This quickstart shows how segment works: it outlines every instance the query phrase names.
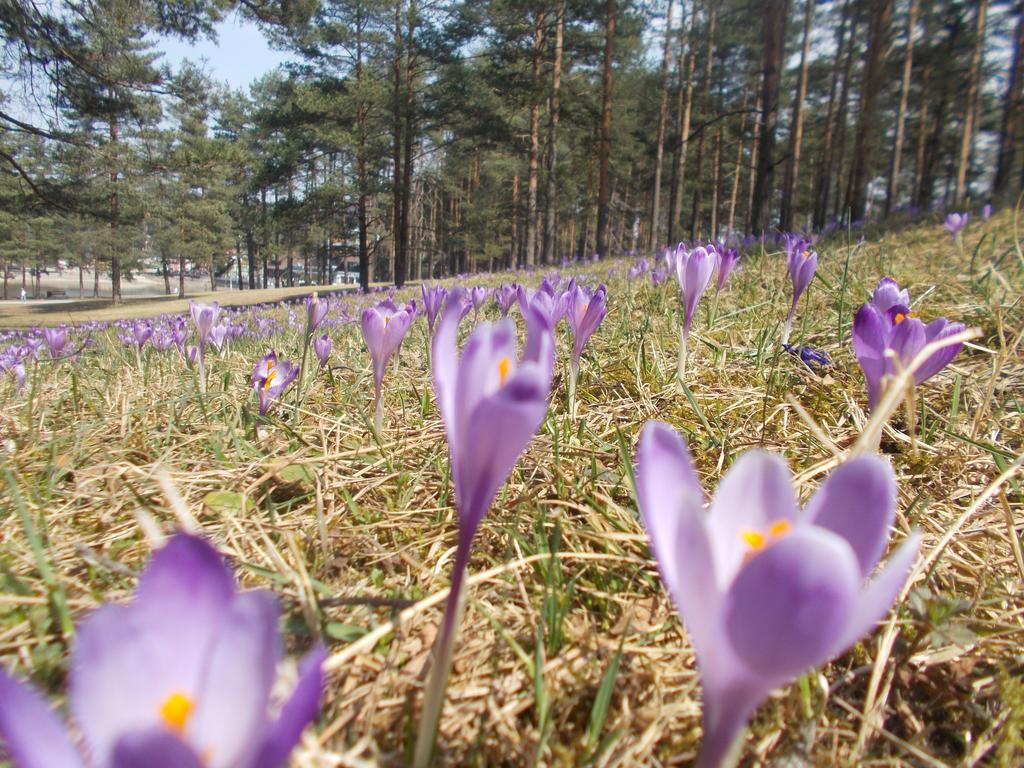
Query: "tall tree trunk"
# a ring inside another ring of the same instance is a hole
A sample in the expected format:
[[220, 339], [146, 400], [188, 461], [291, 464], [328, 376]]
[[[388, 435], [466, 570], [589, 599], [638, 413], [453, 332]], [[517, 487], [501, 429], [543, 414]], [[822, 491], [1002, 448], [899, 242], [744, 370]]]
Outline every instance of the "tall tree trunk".
[[762, 68], [763, 72], [761, 118], [761, 131], [755, 190], [750, 213], [750, 230], [755, 233], [761, 233], [769, 229], [775, 160], [774, 155], [778, 117], [778, 102], [784, 56], [784, 36], [788, 6], [787, 0], [766, 0], [763, 34]]
[[519, 175], [515, 174], [513, 178], [511, 212], [511, 237], [509, 261], [509, 268], [514, 268], [522, 266], [518, 258], [520, 250], [519, 245]]
[[[698, 141], [694, 192], [692, 201], [690, 239], [696, 240], [699, 227], [702, 190], [704, 186], [702, 176], [705, 138], [708, 127], [706, 123], [700, 130]], [[704, 80], [705, 100], [708, 114], [714, 114], [713, 95], [714, 38], [717, 16], [717, 7], [712, 5], [709, 10]]]
[[984, 47], [987, 5], [987, 0], [980, 0], [976, 12], [976, 31], [969, 76], [958, 167], [954, 202], [958, 205], [962, 203], [967, 191], [967, 179], [970, 163], [971, 150], [973, 143], [975, 102], [978, 94], [981, 65]]
[[403, 60], [404, 48], [402, 36], [402, 11], [404, 0], [395, 0], [394, 18], [392, 74], [393, 78], [392, 111], [393, 198], [392, 207], [393, 277], [397, 282], [399, 274], [405, 273], [405, 259], [401, 249], [402, 191], [402, 160], [404, 147], [402, 133], [403, 122], [402, 118], [403, 96]]
[[119, 228], [119, 216], [120, 218], [118, 187], [119, 139], [119, 124], [116, 118], [111, 118], [109, 125], [109, 137], [113, 153], [110, 174], [111, 191], [109, 196], [110, 214], [111, 252], [111, 280], [112, 304], [116, 305], [121, 303], [121, 274], [119, 254], [120, 243]]
[[681, 230], [681, 219], [687, 155], [694, 89], [694, 75], [696, 64], [696, 2], [691, 10], [689, 32], [686, 37], [685, 46], [682, 38], [684, 25], [680, 23], [679, 92], [677, 100], [675, 155], [673, 170], [673, 180], [670, 192], [670, 213], [668, 222], [666, 243], [671, 244]]
[[760, 120], [762, 111], [761, 106], [762, 93], [760, 88], [755, 87], [756, 95], [755, 107], [753, 117], [753, 127], [751, 145], [751, 153], [749, 181], [746, 204], [746, 214], [749, 228], [750, 217], [753, 206], [757, 177], [756, 170], [759, 162], [758, 155], [761, 124]]
[[915, 206], [920, 206], [923, 174], [927, 141], [929, 130], [929, 113], [930, 83], [932, 67], [930, 62], [925, 62], [921, 73], [920, 98], [918, 110], [917, 129], [912, 199]]
[[167, 250], [164, 246], [160, 248], [161, 266], [161, 270], [163, 279], [165, 295], [171, 295], [171, 290], [169, 270], [169, 263]]
[[528, 181], [526, 235], [526, 253], [525, 258], [527, 266], [533, 266], [536, 262], [536, 254], [538, 223], [538, 198], [540, 107], [538, 96], [540, 89], [541, 66], [542, 62], [544, 13], [538, 10], [534, 15], [532, 67], [532, 81], [535, 90], [530, 108], [530, 139], [528, 159]]
[[246, 231], [247, 274], [248, 278], [248, 288], [253, 291], [256, 287], [256, 266], [257, 250], [256, 241], [254, 233], [251, 227]]
[[557, 194], [557, 136], [560, 108], [560, 92], [566, 3], [563, 1], [558, 7], [555, 36], [555, 52], [552, 79], [552, 90], [550, 104], [549, 144], [547, 170], [546, 215], [542, 261], [546, 264], [554, 263], [557, 239], [556, 234]]
[[886, 194], [885, 209], [885, 216], [889, 215], [898, 198], [901, 164], [905, 130], [905, 123], [908, 105], [909, 91], [912, 74], [913, 50], [914, 45], [913, 41], [917, 18], [918, 0], [910, 0], [907, 24], [907, 39], [905, 49], [900, 100], [896, 123], [894, 144]]
[[879, 124], [877, 105], [879, 92], [884, 84], [882, 77], [889, 45], [889, 34], [893, 0], [871, 0], [870, 38], [861, 90], [861, 101], [854, 144], [850, 176], [850, 213], [852, 221], [863, 219], [867, 211], [869, 178], [873, 159], [878, 150]]
[[404, 116], [405, 120], [403, 142], [404, 148], [401, 215], [399, 235], [401, 262], [396, 262], [395, 283], [398, 287], [403, 286], [408, 276], [410, 241], [410, 215], [412, 187], [415, 116], [414, 72], [415, 60], [414, 48], [417, 7], [416, 0], [412, 0], [409, 11], [406, 41], [405, 94]]
[[730, 197], [729, 212], [727, 224], [727, 230], [730, 235], [733, 231], [739, 189], [740, 185], [747, 118], [747, 107], [749, 99], [749, 93], [744, 89], [741, 107], [741, 115], [740, 126], [737, 141], [737, 153], [734, 167], [733, 180]]
[[657, 253], [661, 244], [659, 237], [661, 189], [662, 183], [662, 168], [664, 152], [664, 143], [667, 119], [669, 82], [668, 71], [671, 51], [673, 4], [673, 0], [667, 0], [665, 37], [660, 75], [661, 79], [661, 92], [655, 153], [654, 183], [652, 195], [652, 207], [650, 229], [650, 250]]
[[836, 49], [831, 76], [823, 145], [815, 181], [813, 217], [813, 228], [818, 231], [824, 227], [827, 214], [831, 175], [833, 150], [837, 127], [837, 116], [839, 112], [836, 105], [837, 88], [844, 59], [844, 47], [846, 43], [846, 33], [849, 17], [849, 0], [844, 0], [841, 12], [841, 20], [836, 35]]
[[608, 237], [610, 193], [609, 161], [610, 157], [612, 94], [612, 70], [617, 9], [616, 0], [606, 0], [606, 20], [604, 56], [602, 83], [602, 107], [600, 129], [599, 163], [598, 214], [596, 233], [596, 248], [599, 258], [608, 256]]
[[993, 195], [1002, 195], [1008, 191], [1015, 161], [1017, 146], [1017, 138], [1024, 111], [1024, 105], [1021, 93], [1021, 85], [1024, 80], [1024, 26], [1024, 0], [1017, 4], [1017, 22], [1013, 45], [1012, 60], [1007, 78], [1007, 86], [1003, 100], [1003, 110], [1000, 129], [997, 165], [992, 188]]
[[793, 102], [791, 126], [789, 139], [788, 156], [785, 171], [780, 211], [780, 228], [784, 231], [790, 231], [793, 227], [795, 187], [799, 180], [804, 114], [803, 105], [806, 97], [808, 76], [810, 37], [815, 6], [814, 0], [805, 0], [805, 13], [800, 65], [800, 73], [797, 94]]
[[721, 173], [722, 135], [722, 128], [720, 124], [716, 132], [714, 149], [713, 170], [712, 199], [710, 219], [709, 239], [713, 241], [717, 240], [718, 234], [718, 215]]

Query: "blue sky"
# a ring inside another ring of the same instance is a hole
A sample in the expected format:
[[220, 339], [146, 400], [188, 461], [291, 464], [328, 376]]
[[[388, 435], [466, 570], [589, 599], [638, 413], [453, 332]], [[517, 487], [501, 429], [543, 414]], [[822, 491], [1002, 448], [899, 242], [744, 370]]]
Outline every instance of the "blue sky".
[[256, 25], [233, 14], [217, 25], [218, 41], [200, 40], [194, 44], [171, 38], [160, 39], [155, 42], [155, 49], [165, 54], [162, 60], [177, 69], [183, 60], [188, 59], [198, 64], [215, 80], [228, 83], [233, 89], [246, 88], [251, 82], [289, 59], [288, 55], [272, 49], [263, 34]]

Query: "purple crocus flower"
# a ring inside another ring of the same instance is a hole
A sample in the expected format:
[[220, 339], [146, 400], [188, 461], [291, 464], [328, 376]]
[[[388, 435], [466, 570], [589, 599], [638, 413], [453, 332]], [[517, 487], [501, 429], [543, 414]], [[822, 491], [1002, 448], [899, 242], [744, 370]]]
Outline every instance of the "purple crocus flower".
[[427, 317], [429, 331], [432, 336], [435, 322], [441, 311], [447, 292], [444, 287], [435, 285], [430, 287], [425, 282], [421, 284], [422, 303]]
[[665, 282], [668, 276], [666, 268], [657, 268], [650, 271], [650, 276], [652, 285], [657, 286]]
[[133, 325], [133, 335], [134, 341], [140, 351], [153, 334], [153, 326], [147, 322], [141, 321], [136, 321]]
[[993, 208], [991, 203], [986, 203], [981, 210], [980, 217], [983, 222], [988, 221], [991, 217], [993, 212]]
[[429, 763], [461, 610], [464, 579], [475, 534], [494, 497], [545, 417], [554, 361], [554, 340], [550, 324], [541, 312], [531, 306], [526, 315], [528, 336], [522, 358], [516, 362], [516, 327], [510, 319], [504, 318], [494, 324], [483, 322], [474, 330], [459, 358], [456, 347], [462, 289], [453, 289], [433, 343], [432, 364], [435, 393], [446, 431], [459, 525], [450, 591], [441, 629], [438, 636], [413, 765], [418, 768]]
[[812, 280], [816, 271], [818, 255], [811, 248], [811, 242], [802, 236], [787, 234], [784, 237], [788, 271], [791, 279], [793, 290], [791, 305], [782, 334], [782, 344], [788, 343], [796, 310], [797, 305], [801, 296]]
[[830, 475], [802, 511], [798, 508], [788, 468], [778, 456], [752, 450], [737, 460], [720, 484], [707, 514], [703, 508], [703, 493], [688, 450], [679, 435], [663, 422], [648, 422], [640, 439], [636, 463], [638, 504], [662, 578], [687, 628], [696, 653], [703, 691], [703, 743], [697, 765], [704, 768], [720, 766], [752, 714], [774, 689], [784, 686], [807, 669], [821, 665], [848, 649], [885, 616], [906, 580], [918, 550], [919, 536], [911, 534], [873, 578], [875, 567], [886, 548], [894, 518], [897, 486], [888, 462], [873, 455], [849, 460]]
[[790, 354], [800, 358], [801, 361], [811, 368], [822, 368], [831, 366], [832, 362], [827, 353], [809, 346], [803, 346], [797, 347], [787, 344], [783, 344], [783, 348]]
[[[952, 322], [940, 317], [926, 324], [916, 317], [906, 305], [894, 304], [883, 312], [873, 301], [862, 305], [854, 319], [852, 336], [854, 351], [867, 383], [869, 406], [875, 408], [889, 381], [912, 363], [914, 359], [928, 343], [960, 333], [966, 328], [962, 323]], [[920, 384], [938, 373], [950, 363], [962, 347], [962, 342], [941, 348], [933, 353], [914, 374], [914, 385]]]
[[220, 311], [219, 302], [213, 302], [208, 304], [197, 302], [193, 299], [189, 304], [191, 316], [196, 327], [199, 340], [199, 345], [201, 352], [205, 347], [210, 333], [215, 324]]
[[210, 331], [209, 336], [209, 341], [219, 352], [222, 348], [229, 329], [225, 323], [216, 324]]
[[133, 602], [101, 607], [81, 623], [70, 666], [69, 701], [72, 718], [81, 737], [81, 745], [69, 739], [64, 726], [39, 693], [0, 670], [0, 738], [17, 768], [132, 768], [136, 766], [275, 768], [283, 766], [305, 727], [316, 717], [323, 684], [323, 649], [315, 649], [302, 662], [296, 687], [275, 718], [270, 716], [271, 691], [281, 657], [277, 601], [268, 591], [238, 591], [231, 573], [220, 554], [200, 537], [179, 533], [155, 554], [140, 578]]
[[739, 265], [740, 255], [736, 249], [732, 248], [716, 248], [718, 256], [717, 265], [717, 279], [716, 292], [720, 292], [723, 288], [731, 272]]
[[265, 416], [284, 391], [296, 378], [299, 372], [299, 366], [287, 360], [278, 360], [276, 352], [271, 351], [257, 362], [252, 374], [252, 386], [258, 397], [259, 415]]
[[307, 335], [311, 335], [320, 327], [327, 315], [330, 308], [329, 302], [319, 297], [317, 293], [314, 293], [310, 296], [306, 297], [305, 304], [307, 315]]
[[502, 317], [506, 317], [516, 301], [519, 286], [515, 284], [502, 284], [499, 289], [495, 292], [495, 298], [499, 306]]
[[688, 252], [684, 250], [677, 252], [676, 263], [676, 272], [682, 296], [684, 315], [680, 331], [680, 349], [677, 373], [680, 384], [684, 380], [687, 350], [688, 337], [697, 305], [707, 286], [715, 269], [718, 258], [716, 253], [703, 247], [699, 247]]
[[375, 388], [374, 409], [376, 430], [380, 431], [383, 415], [382, 404], [382, 382], [388, 361], [401, 344], [411, 324], [411, 318], [406, 309], [396, 309], [393, 303], [385, 301], [363, 310], [361, 324], [363, 337], [371, 356]]
[[314, 339], [313, 346], [314, 352], [319, 362], [320, 367], [324, 367], [329, 359], [333, 346], [333, 340], [326, 334]]
[[970, 215], [969, 213], [963, 213], [951, 212], [944, 218], [943, 226], [954, 239], [958, 239], [963, 228], [968, 224]]
[[470, 297], [474, 312], [474, 322], [478, 316], [480, 310], [484, 305], [489, 295], [489, 290], [483, 286], [473, 286], [470, 291]]
[[164, 352], [170, 349], [174, 346], [174, 338], [171, 332], [165, 329], [161, 329], [154, 332], [151, 340], [151, 344], [158, 352]]
[[573, 334], [574, 342], [570, 360], [570, 375], [568, 385], [568, 394], [570, 414], [574, 416], [576, 386], [583, 349], [589, 338], [599, 326], [607, 313], [606, 294], [605, 286], [601, 285], [593, 293], [575, 284], [572, 289], [563, 294], [567, 308], [566, 317]]
[[54, 328], [47, 327], [43, 329], [44, 337], [48, 346], [51, 358], [56, 358], [60, 356], [67, 344], [68, 340], [67, 330], [64, 327]]
[[884, 277], [879, 280], [872, 294], [870, 302], [880, 312], [886, 312], [895, 305], [910, 306], [910, 297], [907, 289], [901, 289], [899, 285], [893, 278]]

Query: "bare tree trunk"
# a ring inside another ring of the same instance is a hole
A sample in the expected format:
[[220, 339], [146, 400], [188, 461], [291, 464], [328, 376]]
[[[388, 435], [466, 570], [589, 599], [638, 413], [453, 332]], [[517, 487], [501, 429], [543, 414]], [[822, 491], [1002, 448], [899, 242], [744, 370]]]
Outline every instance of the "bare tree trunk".
[[[530, 139], [528, 163], [527, 219], [526, 224], [526, 265], [531, 266], [536, 263], [536, 253], [538, 218], [539, 131], [540, 127], [540, 105], [535, 92], [530, 108]], [[535, 91], [539, 91], [541, 70], [543, 43], [543, 30], [544, 14], [540, 11], [536, 11], [534, 17], [532, 74]]]
[[982, 55], [984, 48], [987, 5], [987, 0], [980, 0], [976, 13], [976, 32], [969, 77], [963, 128], [960, 150], [954, 201], [958, 205], [963, 202], [967, 189], [967, 179], [970, 163], [971, 148], [973, 143], [975, 102], [978, 93]]
[[555, 54], [552, 78], [552, 90], [550, 104], [549, 145], [547, 170], [546, 214], [542, 260], [546, 265], [554, 261], [557, 241], [556, 234], [557, 192], [557, 135], [560, 107], [560, 92], [563, 48], [564, 26], [566, 5], [563, 1], [559, 6], [557, 14], [555, 41]]
[[1016, 31], [1014, 39], [1012, 60], [1007, 79], [1007, 86], [1003, 101], [1003, 111], [1000, 130], [997, 166], [992, 189], [993, 195], [1002, 195], [1008, 191], [1016, 155], [1018, 132], [1024, 110], [1021, 94], [1021, 85], [1024, 80], [1024, 17], [1024, 1], [1018, 2]]
[[717, 240], [718, 234], [718, 214], [721, 172], [722, 128], [720, 124], [716, 132], [714, 149], [713, 172], [712, 197], [709, 238], [713, 241]]
[[856, 41], [856, 36], [859, 19], [857, 15], [858, 11], [854, 8], [850, 26], [849, 43], [844, 68], [836, 131], [836, 150], [831, 157], [832, 166], [829, 175], [835, 179], [834, 192], [834, 216], [847, 215], [849, 200], [849, 185], [845, 187], [846, 191], [845, 198], [842, 193], [843, 189], [843, 169], [845, 154], [848, 122], [851, 75], [854, 54], [857, 50]]
[[161, 270], [163, 279], [165, 295], [171, 295], [171, 291], [169, 269], [168, 255], [166, 247], [160, 247], [161, 265]]
[[117, 148], [119, 143], [119, 125], [116, 118], [111, 118], [109, 125], [109, 132], [110, 142], [115, 151], [112, 158], [113, 165], [110, 171], [111, 190], [109, 199], [110, 211], [111, 253], [111, 280], [112, 304], [116, 305], [121, 303], [121, 275], [119, 253], [120, 244], [119, 235], [119, 218], [118, 171], [117, 167], [119, 156]]
[[673, 170], [673, 181], [670, 193], [670, 213], [668, 225], [667, 243], [671, 244], [681, 229], [681, 220], [685, 173], [694, 88], [694, 75], [696, 64], [696, 3], [691, 11], [690, 26], [685, 48], [682, 41], [682, 23], [680, 27], [680, 44], [679, 71], [680, 79], [676, 121], [677, 129], [677, 139], [675, 143], [675, 162]]
[[664, 151], [664, 143], [667, 119], [669, 82], [668, 71], [671, 50], [672, 30], [673, 0], [667, 0], [665, 37], [661, 67], [661, 93], [657, 133], [651, 220], [650, 227], [650, 249], [656, 253], [659, 249], [660, 243], [659, 237], [662, 170]]
[[850, 177], [850, 210], [852, 220], [863, 219], [866, 213], [868, 200], [868, 185], [872, 161], [877, 151], [879, 121], [877, 113], [877, 99], [883, 83], [882, 76], [888, 49], [888, 40], [893, 0], [871, 0], [871, 24], [870, 39], [861, 90], [861, 103], [855, 138]]
[[410, 208], [412, 189], [414, 135], [415, 119], [414, 70], [415, 63], [414, 42], [415, 25], [417, 16], [417, 0], [412, 0], [408, 15], [408, 25], [406, 39], [405, 91], [403, 143], [404, 144], [403, 179], [401, 188], [402, 198], [399, 237], [401, 260], [397, 261], [394, 279], [395, 285], [399, 287], [403, 286], [408, 276], [410, 243]]
[[914, 37], [918, 5], [918, 0], [910, 0], [907, 24], [907, 37], [904, 60], [900, 100], [895, 129], [895, 137], [886, 195], [885, 210], [885, 216], [889, 215], [898, 198], [899, 190], [899, 178], [901, 167], [901, 159], [905, 130], [905, 125], [912, 72]]
[[[701, 202], [703, 187], [702, 173], [703, 169], [703, 154], [707, 125], [701, 128], [698, 140], [697, 157], [694, 191], [692, 202], [690, 240], [696, 240], [699, 227]], [[712, 5], [709, 12], [706, 57], [704, 79], [704, 87], [708, 114], [713, 114], [713, 74], [714, 52], [714, 39], [717, 16], [717, 7]]]
[[514, 268], [522, 265], [518, 262], [519, 246], [519, 233], [518, 229], [519, 213], [519, 175], [515, 174], [513, 179], [512, 198], [511, 225], [511, 238], [509, 262], [509, 267]]
[[601, 259], [608, 255], [608, 236], [610, 192], [609, 163], [610, 155], [612, 95], [612, 69], [617, 9], [616, 0], [606, 0], [606, 18], [605, 41], [602, 83], [602, 108], [600, 128], [599, 161], [598, 215], [596, 233], [596, 250]]
[[394, 12], [393, 49], [392, 74], [393, 78], [392, 107], [392, 146], [393, 180], [392, 225], [393, 259], [393, 279], [397, 280], [399, 274], [404, 274], [405, 268], [404, 254], [401, 247], [402, 195], [402, 182], [404, 177], [402, 171], [403, 144], [402, 135], [403, 122], [402, 118], [403, 96], [402, 91], [404, 46], [402, 36], [402, 11], [404, 0], [396, 0]]
[[798, 91], [793, 104], [788, 158], [785, 170], [780, 212], [780, 228], [784, 231], [791, 231], [793, 224], [795, 187], [799, 179], [800, 163], [804, 117], [803, 104], [806, 98], [808, 75], [810, 37], [815, 5], [814, 0], [805, 0], [805, 12]]
[[761, 132], [755, 191], [750, 212], [750, 230], [755, 233], [761, 233], [769, 229], [774, 172], [774, 155], [778, 114], [778, 104], [784, 55], [784, 34], [786, 26], [787, 0], [768, 0], [764, 3], [765, 13], [762, 62], [763, 68]]
[[741, 106], [741, 116], [740, 127], [737, 142], [737, 152], [733, 176], [733, 180], [730, 197], [729, 212], [727, 223], [727, 232], [732, 233], [734, 224], [741, 174], [747, 117], [747, 107], [749, 99], [749, 93], [744, 89], [743, 98]]
[[756, 94], [752, 136], [749, 184], [746, 203], [746, 213], [749, 227], [750, 214], [752, 210], [757, 178], [756, 170], [758, 166], [758, 156], [760, 131], [761, 125], [760, 121], [761, 115], [762, 94], [760, 89], [755, 87]]
[[827, 214], [833, 149], [837, 122], [836, 95], [843, 59], [849, 8], [849, 0], [844, 0], [841, 15], [840, 25], [836, 34], [836, 49], [831, 76], [823, 146], [815, 182], [813, 220], [814, 229], [819, 230], [823, 228]]

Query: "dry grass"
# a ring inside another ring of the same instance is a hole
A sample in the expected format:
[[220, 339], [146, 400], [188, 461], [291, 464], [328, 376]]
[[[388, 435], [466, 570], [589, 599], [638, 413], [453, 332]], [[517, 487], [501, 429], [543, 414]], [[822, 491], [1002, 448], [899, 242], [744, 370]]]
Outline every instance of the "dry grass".
[[[674, 389], [677, 316], [676, 288], [609, 280], [610, 313], [584, 356], [578, 424], [567, 419], [564, 384], [557, 374], [552, 412], [482, 525], [471, 566], [472, 584], [439, 739], [440, 763], [452, 765], [675, 765], [690, 762], [699, 743], [700, 698], [692, 648], [656, 574], [631, 494], [630, 466], [635, 438], [647, 418], [665, 419], [685, 433], [708, 490], [743, 449], [759, 445], [786, 454], [805, 498], [865, 425], [864, 388], [848, 339], [853, 312], [881, 274], [891, 274], [923, 299], [920, 314], [963, 319], [982, 331], [947, 371], [917, 390], [913, 437], [902, 411], [881, 440], [901, 481], [897, 541], [913, 527], [924, 532], [927, 563], [889, 625], [832, 664], [779, 693], [756, 714], [745, 748], [746, 765], [1019, 765], [1024, 763], [1022, 495], [1017, 475], [982, 493], [1022, 451], [1022, 269], [1007, 213], [967, 231], [962, 255], [937, 224], [891, 232], [851, 249], [837, 242], [822, 248], [819, 276], [800, 308], [793, 339], [828, 351], [836, 365], [821, 377], [775, 346], [789, 296], [780, 254], [749, 255], [722, 295], [713, 328], [702, 308], [690, 346], [689, 398]], [[6, 394], [0, 417], [6, 449], [0, 482], [0, 652], [3, 665], [60, 692], [70, 641], [60, 625], [62, 599], [76, 617], [102, 600], [123, 598], [149, 554], [155, 531], [169, 532], [189, 513], [235, 562], [246, 585], [270, 587], [283, 598], [290, 647], [299, 652], [321, 633], [331, 647], [331, 684], [321, 720], [295, 757], [303, 766], [403, 764], [418, 718], [419, 693], [444, 598], [457, 533], [443, 431], [430, 393], [423, 322], [418, 322], [386, 377], [386, 424], [378, 442], [367, 427], [372, 387], [367, 356], [355, 325], [335, 329], [335, 367], [312, 382], [297, 421], [288, 406], [260, 440], [254, 438], [247, 382], [252, 363], [267, 347], [246, 341], [214, 362], [207, 399], [198, 398], [191, 375], [175, 357], [149, 356], [142, 368], [113, 342], [73, 367], [46, 363], [29, 373], [33, 396]], [[606, 718], [592, 719], [604, 676], [618, 663]], [[159, 475], [164, 470], [185, 501], [178, 514]], [[300, 341], [297, 330], [272, 343], [294, 358]], [[562, 330], [559, 372], [568, 346]]]

